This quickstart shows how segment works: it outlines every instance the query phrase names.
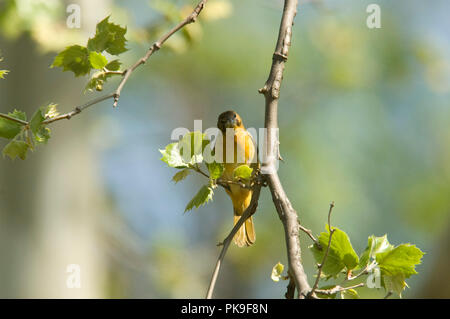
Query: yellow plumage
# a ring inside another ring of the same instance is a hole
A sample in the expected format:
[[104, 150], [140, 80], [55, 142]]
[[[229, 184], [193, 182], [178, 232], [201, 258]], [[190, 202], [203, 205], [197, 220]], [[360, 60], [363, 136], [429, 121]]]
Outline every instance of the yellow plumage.
[[[221, 179], [232, 181], [234, 169], [243, 164], [251, 164], [255, 156], [255, 147], [251, 136], [246, 130], [239, 115], [232, 111], [228, 111], [221, 114], [218, 121], [218, 127], [222, 132], [223, 136], [222, 143], [222, 153], [224, 165], [224, 172]], [[252, 191], [235, 184], [229, 184], [229, 189], [225, 190], [232, 200], [234, 211], [234, 225], [238, 222], [240, 218], [250, 204], [252, 196]], [[253, 220], [252, 216], [245, 222], [236, 234], [233, 241], [240, 247], [252, 245], [256, 240]], [[232, 127], [234, 135], [234, 145], [233, 150], [234, 156], [233, 160], [227, 160], [227, 146], [226, 129]]]

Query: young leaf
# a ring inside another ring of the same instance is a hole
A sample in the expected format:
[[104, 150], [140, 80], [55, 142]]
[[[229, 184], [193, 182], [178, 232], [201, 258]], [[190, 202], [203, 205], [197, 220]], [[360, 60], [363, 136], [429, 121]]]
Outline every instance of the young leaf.
[[104, 56], [100, 53], [95, 51], [91, 51], [89, 54], [89, 58], [91, 66], [95, 69], [101, 70], [102, 69], [108, 64], [108, 62], [105, 56]]
[[114, 71], [118, 71], [120, 69], [121, 63], [118, 59], [114, 60], [108, 63], [105, 67], [107, 70]]
[[188, 211], [192, 210], [194, 207], [197, 208], [207, 203], [211, 200], [212, 200], [213, 194], [213, 189], [208, 185], [204, 185], [194, 197], [187, 205], [185, 209], [185, 213]]
[[[4, 79], [4, 76], [10, 72], [7, 70], [0, 70], [0, 79]], [[3, 59], [2, 56], [1, 58], [0, 56], [0, 63]]]
[[[20, 124], [4, 118], [0, 118], [0, 137], [2, 137], [7, 139], [11, 139], [15, 137], [21, 130], [23, 126]], [[26, 115], [25, 113], [20, 111], [15, 110], [12, 112], [8, 113], [8, 116], [21, 120], [26, 121]]]
[[368, 244], [366, 248], [362, 254], [361, 253], [359, 265], [361, 269], [362, 268], [366, 267], [371, 259], [375, 258], [375, 255], [379, 253], [389, 251], [393, 249], [394, 247], [395, 246], [391, 245], [387, 239], [387, 235], [385, 234], [384, 236], [380, 237], [376, 237], [372, 234], [368, 239]]
[[36, 132], [34, 136], [36, 143], [41, 144], [46, 144], [48, 141], [50, 137], [51, 130], [48, 128], [44, 126], [40, 126], [40, 127]]
[[217, 179], [221, 177], [223, 173], [224, 169], [224, 165], [220, 163], [218, 163], [214, 161], [214, 162], [208, 164], [207, 162], [206, 166], [207, 165], [210, 176], [210, 179]]
[[170, 167], [180, 168], [184, 168], [188, 167], [188, 164], [184, 162], [179, 149], [178, 143], [172, 143], [168, 145], [167, 145], [165, 149], [163, 150], [159, 150], [163, 156], [161, 159], [164, 162]]
[[284, 265], [279, 262], [273, 267], [271, 275], [271, 279], [276, 282], [277, 282], [282, 278], [282, 274], [284, 269]]
[[98, 91], [102, 91], [103, 90], [103, 86], [107, 79], [113, 76], [114, 75], [108, 74], [102, 71], [99, 71], [94, 74], [87, 84], [85, 88], [85, 90], [93, 91], [94, 89]]
[[178, 172], [173, 176], [172, 180], [176, 183], [177, 183], [183, 180], [190, 174], [190, 170], [186, 168]]
[[253, 169], [249, 167], [250, 166], [243, 164], [245, 165], [241, 165], [234, 169], [233, 173], [233, 177], [236, 179], [250, 180], [251, 176]]
[[35, 112], [30, 121], [30, 128], [33, 134], [36, 134], [45, 118], [44, 112], [42, 107]]
[[398, 274], [399, 275], [391, 276], [386, 276], [388, 275], [383, 276], [383, 286], [385, 287], [386, 291], [390, 291], [395, 292], [401, 297], [401, 294], [406, 287], [408, 287], [408, 286], [405, 281], [405, 276]]
[[25, 160], [29, 146], [29, 144], [23, 141], [19, 141], [13, 140], [5, 146], [2, 152], [3, 156], [8, 156], [13, 160], [17, 157], [22, 158], [20, 159]]
[[56, 56], [51, 67], [62, 67], [64, 71], [72, 71], [76, 77], [88, 74], [91, 69], [91, 65], [89, 59], [89, 52], [87, 48], [79, 45], [73, 45], [68, 47], [63, 51]]
[[386, 275], [393, 276], [400, 274], [405, 276], [405, 278], [409, 278], [412, 274], [417, 274], [415, 267], [416, 265], [421, 263], [421, 259], [424, 254], [421, 250], [414, 245], [406, 244], [402, 244], [389, 251], [385, 252], [378, 253], [376, 256], [376, 260], [381, 271], [382, 275]]
[[203, 151], [205, 143], [204, 142], [205, 134], [198, 131], [190, 132], [184, 135], [182, 139], [179, 141], [179, 145], [180, 153], [182, 156], [184, 162], [192, 165], [197, 163], [201, 163], [203, 160]]
[[6, 77], [3, 77], [9, 73], [9, 71], [7, 70], [0, 70], [0, 79], [4, 79]]
[[344, 299], [359, 299], [359, 296], [356, 290], [354, 289], [349, 289], [341, 291], [341, 298]]
[[88, 41], [88, 50], [93, 51], [101, 52], [105, 51], [113, 55], [118, 55], [129, 50], [125, 47], [126, 41], [125, 34], [127, 29], [113, 23], [108, 22], [109, 16], [97, 24], [96, 28], [96, 32], [95, 36]]
[[[348, 235], [343, 231], [333, 226], [334, 231], [328, 255], [325, 263], [322, 269], [324, 275], [331, 276], [335, 276], [342, 270], [345, 268], [348, 270], [354, 269], [358, 265], [359, 259], [350, 242]], [[317, 262], [321, 264], [328, 245], [330, 232], [329, 234], [328, 224], [326, 227], [327, 232], [322, 232], [318, 239], [322, 249], [319, 249], [315, 244], [310, 247]]]

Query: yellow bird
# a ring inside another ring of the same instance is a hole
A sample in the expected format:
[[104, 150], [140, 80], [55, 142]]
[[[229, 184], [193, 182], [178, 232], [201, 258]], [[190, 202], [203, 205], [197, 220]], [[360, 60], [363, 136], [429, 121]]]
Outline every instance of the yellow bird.
[[[244, 164], [254, 164], [256, 161], [255, 157], [256, 153], [254, 144], [251, 136], [244, 126], [241, 118], [235, 111], [227, 111], [219, 115], [217, 126], [222, 133], [222, 138], [218, 140], [215, 147], [217, 156], [219, 148], [222, 143], [222, 154], [220, 158], [224, 164], [224, 172], [221, 178], [226, 181], [233, 181], [233, 173], [235, 168]], [[244, 188], [237, 184], [229, 184], [229, 189], [225, 189], [232, 201], [234, 212], [234, 225], [238, 222], [240, 218], [250, 204], [252, 196], [252, 190]], [[255, 241], [255, 231], [252, 217], [250, 217], [241, 227], [234, 237], [235, 244], [240, 247], [252, 245]], [[234, 140], [234, 148], [227, 150], [227, 129], [233, 129], [228, 131], [234, 134], [228, 140]], [[227, 160], [227, 151], [230, 156], [232, 151], [235, 157]]]

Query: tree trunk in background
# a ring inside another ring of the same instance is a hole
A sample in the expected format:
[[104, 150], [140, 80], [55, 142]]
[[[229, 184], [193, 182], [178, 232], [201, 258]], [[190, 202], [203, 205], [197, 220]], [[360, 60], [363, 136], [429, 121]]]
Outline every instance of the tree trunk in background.
[[[107, 206], [98, 177], [95, 156], [86, 131], [87, 118], [81, 115], [78, 119], [53, 125], [51, 138], [48, 146], [42, 146], [25, 161], [2, 159], [0, 163], [0, 298], [26, 298], [30, 297], [49, 298], [100, 298], [105, 296], [103, 270], [106, 262], [101, 250], [102, 232], [100, 220], [105, 214]], [[1, 43], [0, 47], [7, 58], [4, 63], [11, 72], [0, 84], [0, 112], [6, 112], [15, 108], [26, 111], [28, 116], [32, 115], [36, 108], [49, 102], [60, 102], [64, 112], [80, 100], [79, 82], [68, 80], [68, 76], [59, 71], [48, 69], [50, 58], [38, 54], [34, 45], [28, 37], [24, 36], [13, 43]], [[81, 289], [67, 288], [66, 282], [69, 274], [65, 272], [68, 264], [78, 264], [81, 268]], [[2, 140], [0, 145], [4, 147], [6, 140]]]

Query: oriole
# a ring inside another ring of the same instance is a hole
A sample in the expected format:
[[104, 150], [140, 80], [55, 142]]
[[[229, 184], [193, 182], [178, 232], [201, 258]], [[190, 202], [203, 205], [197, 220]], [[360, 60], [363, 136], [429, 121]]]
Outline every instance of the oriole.
[[[224, 172], [221, 178], [226, 181], [233, 181], [233, 173], [235, 168], [243, 164], [254, 164], [255, 160], [255, 146], [251, 136], [244, 126], [241, 118], [235, 111], [227, 111], [219, 115], [217, 126], [222, 133], [222, 157], [224, 165]], [[234, 210], [234, 226], [238, 221], [250, 204], [252, 196], [252, 191], [237, 184], [230, 183], [229, 188], [225, 190], [231, 198]], [[255, 241], [255, 231], [252, 217], [249, 217], [241, 227], [234, 237], [235, 244], [240, 247], [252, 245]], [[234, 145], [233, 150], [234, 156], [233, 160], [227, 159], [227, 139], [226, 134], [227, 128], [234, 130], [229, 130], [234, 136]], [[220, 143], [216, 143], [216, 156], [217, 154], [217, 148], [220, 148]]]

